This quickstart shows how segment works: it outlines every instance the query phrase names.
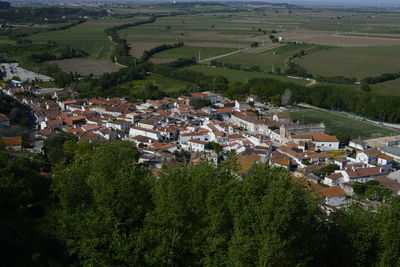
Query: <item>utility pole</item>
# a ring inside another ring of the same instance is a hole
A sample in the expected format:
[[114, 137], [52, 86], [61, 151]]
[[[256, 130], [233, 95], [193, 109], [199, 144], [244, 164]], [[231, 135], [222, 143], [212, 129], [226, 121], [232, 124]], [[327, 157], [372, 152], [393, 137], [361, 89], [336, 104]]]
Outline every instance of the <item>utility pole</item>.
[[201, 61], [201, 51], [199, 51], [199, 60], [197, 61]]

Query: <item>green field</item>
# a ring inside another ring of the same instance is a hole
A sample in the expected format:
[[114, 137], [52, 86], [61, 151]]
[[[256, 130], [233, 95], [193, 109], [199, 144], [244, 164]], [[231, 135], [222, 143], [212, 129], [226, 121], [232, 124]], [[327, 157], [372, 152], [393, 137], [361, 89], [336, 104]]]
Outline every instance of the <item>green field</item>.
[[350, 135], [353, 139], [367, 139], [400, 134], [400, 131], [390, 129], [386, 128], [380, 127], [371, 123], [361, 121], [333, 113], [328, 111], [309, 109], [302, 109], [302, 110], [291, 112], [290, 115], [292, 119], [300, 121], [300, 123], [308, 124], [325, 122], [326, 130], [329, 134], [346, 134]]
[[132, 88], [134, 90], [145, 90], [146, 83], [147, 84], [151, 83], [159, 87], [160, 89], [161, 90], [170, 95], [177, 94], [191, 84], [191, 83], [166, 77], [156, 74], [152, 74], [148, 76], [143, 80], [139, 80], [126, 83], [121, 86], [128, 88]]
[[184, 47], [171, 49], [158, 53], [153, 56], [153, 58], [173, 59], [182, 58], [190, 58], [194, 57], [199, 60], [199, 54], [202, 60], [203, 59], [224, 54], [232, 52], [238, 50], [236, 49], [231, 48], [201, 47], [190, 47], [186, 46]]
[[295, 62], [302, 65], [310, 72], [314, 74], [326, 76], [339, 76], [354, 77], [360, 79], [371, 76], [376, 76], [383, 73], [398, 72], [400, 69], [400, 46], [379, 46], [375, 47], [362, 47], [338, 48], [314, 52], [300, 59], [297, 59]]
[[294, 79], [283, 76], [274, 75], [261, 73], [237, 70], [233, 70], [222, 68], [217, 68], [199, 65], [195, 65], [197, 66], [192, 66], [187, 69], [203, 73], [207, 75], [221, 75], [225, 77], [231, 81], [236, 81], [245, 82], [253, 78], [271, 78], [279, 80], [285, 82], [291, 82], [303, 85], [305, 85], [309, 82], [302, 79]]
[[260, 27], [271, 30], [275, 28], [272, 24], [261, 23], [258, 19], [253, 19], [249, 13], [241, 14], [230, 14], [222, 13], [206, 14], [176, 16], [172, 17], [165, 17], [157, 19], [154, 23], [142, 25], [126, 29], [120, 31], [122, 37], [126, 38], [129, 42], [142, 41], [162, 41], [175, 42], [179, 41], [186, 42], [208, 42], [250, 44], [252, 40], [246, 40], [247, 38], [262, 35], [256, 27]]
[[276, 71], [277, 68], [284, 69], [287, 67], [286, 65], [290, 57], [299, 52], [304, 51], [307, 53], [311, 53], [322, 50], [330, 49], [331, 47], [315, 45], [287, 44], [270, 50], [251, 53], [244, 52], [225, 57], [217, 60], [224, 63], [239, 64], [243, 67], [249, 67], [257, 65], [262, 69], [266, 71]]
[[396, 80], [387, 81], [385, 82], [372, 85], [371, 87], [374, 93], [375, 92], [384, 95], [393, 95], [400, 96], [400, 79], [396, 79]]
[[73, 48], [77, 48], [82, 49], [88, 53], [89, 53], [89, 58], [94, 59], [109, 59], [111, 50], [114, 44], [109, 40], [104, 31], [105, 29], [114, 25], [128, 23], [143, 19], [143, 17], [141, 17], [123, 20], [102, 20], [90, 21], [65, 30], [45, 32], [33, 35], [29, 37], [32, 41], [37, 42], [44, 43], [48, 41], [54, 41], [58, 43], [62, 46], [68, 45]]

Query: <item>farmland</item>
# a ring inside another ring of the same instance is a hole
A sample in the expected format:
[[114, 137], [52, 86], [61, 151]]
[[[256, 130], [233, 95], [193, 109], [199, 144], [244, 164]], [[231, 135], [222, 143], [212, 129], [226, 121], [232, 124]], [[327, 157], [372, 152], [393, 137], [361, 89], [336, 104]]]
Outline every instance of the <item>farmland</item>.
[[287, 44], [274, 48], [270, 50], [261, 50], [258, 52], [245, 52], [236, 54], [226, 57], [222, 58], [218, 60], [219, 62], [235, 64], [239, 64], [243, 67], [249, 67], [257, 65], [258, 66], [265, 71], [271, 71], [275, 72], [278, 68], [282, 70], [286, 68], [286, 64], [290, 57], [297, 53], [304, 51], [307, 53], [312, 53], [316, 51], [323, 50], [331, 48], [329, 47], [312, 45], [294, 44]]
[[255, 78], [271, 78], [286, 82], [291, 82], [303, 85], [305, 85], [310, 82], [300, 79], [294, 79], [283, 76], [274, 75], [261, 73], [244, 71], [238, 70], [233, 70], [222, 68], [216, 68], [205, 66], [198, 65], [187, 68], [193, 71], [200, 72], [207, 75], [221, 75], [227, 78], [228, 80], [233, 81], [245, 82], [248, 80]]
[[96, 76], [100, 75], [104, 73], [117, 71], [121, 68], [110, 61], [101, 60], [81, 59], [67, 59], [63, 60], [51, 61], [51, 63], [57, 64], [64, 72], [68, 73], [72, 72], [73, 73], [77, 73], [81, 75], [88, 75], [92, 74]]
[[302, 110], [291, 112], [290, 114], [291, 118], [299, 121], [306, 124], [317, 123], [324, 122], [326, 127], [327, 132], [334, 134], [347, 134], [356, 139], [359, 138], [364, 139], [375, 138], [385, 136], [396, 135], [400, 134], [400, 131], [390, 129], [378, 126], [374, 124], [354, 119], [333, 113], [328, 111], [309, 109], [300, 109]]
[[[374, 76], [388, 72], [398, 72], [400, 69], [400, 62], [398, 59], [400, 56], [400, 46], [380, 46], [378, 47], [363, 47], [339, 48], [317, 51], [301, 58], [295, 61], [297, 63], [302, 65], [310, 72], [314, 74], [326, 76], [335, 76], [340, 75], [348, 77], [354, 77], [360, 79], [370, 76]], [[323, 64], [321, 64], [321, 60], [323, 60]]]
[[104, 29], [115, 25], [134, 22], [143, 19], [143, 17], [136, 17], [131, 19], [117, 20], [109, 19], [90, 21], [84, 23], [65, 30], [45, 32], [30, 36], [30, 39], [35, 42], [44, 43], [50, 41], [54, 41], [58, 43], [62, 46], [66, 46], [68, 45], [72, 48], [78, 48], [83, 50], [88, 53], [90, 59], [100, 59], [105, 60], [110, 58], [110, 52], [114, 44], [109, 40], [104, 31]]
[[172, 49], [161, 52], [154, 55], [153, 58], [169, 59], [186, 58], [191, 58], [193, 57], [199, 59], [199, 55], [201, 59], [215, 56], [232, 52], [238, 50], [236, 49], [231, 48], [209, 47], [194, 47], [184, 46], [186, 47], [176, 48]]
[[385, 95], [393, 95], [400, 96], [400, 79], [396, 79], [396, 80], [387, 81], [385, 82], [372, 85], [371, 87], [373, 91], [374, 92]]

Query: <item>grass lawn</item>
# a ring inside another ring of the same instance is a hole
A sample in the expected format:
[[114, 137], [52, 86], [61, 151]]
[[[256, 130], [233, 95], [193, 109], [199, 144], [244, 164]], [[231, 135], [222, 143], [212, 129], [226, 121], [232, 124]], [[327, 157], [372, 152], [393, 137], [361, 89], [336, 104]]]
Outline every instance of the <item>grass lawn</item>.
[[308, 71], [314, 74], [326, 76], [339, 76], [354, 77], [359, 79], [371, 76], [375, 76], [383, 73], [398, 72], [400, 69], [400, 61], [398, 60], [400, 56], [400, 46], [377, 46], [373, 47], [360, 47], [338, 48], [315, 52], [295, 61], [297, 63], [303, 65]]
[[324, 122], [326, 127], [326, 131], [331, 134], [337, 134], [342, 133], [347, 134], [356, 139], [360, 138], [363, 139], [367, 139], [400, 134], [400, 131], [390, 129], [381, 127], [370, 123], [357, 120], [343, 116], [327, 111], [318, 110], [310, 109], [302, 109], [302, 110], [291, 112], [290, 115], [294, 120], [298, 120], [302, 123], [308, 124]]
[[187, 86], [191, 84], [191, 83], [166, 77], [156, 74], [152, 74], [148, 76], [143, 80], [139, 80], [126, 83], [121, 86], [125, 87], [134, 88], [134, 90], [145, 90], [146, 83], [147, 84], [152, 83], [160, 88], [160, 90], [161, 90], [170, 95], [179, 94], [182, 90], [186, 89]]
[[302, 79], [295, 79], [289, 78], [285, 76], [281, 76], [254, 72], [250, 72], [238, 70], [233, 70], [222, 68], [217, 68], [199, 65], [195, 65], [197, 66], [192, 66], [187, 69], [203, 73], [207, 75], [221, 75], [225, 77], [231, 81], [236, 81], [245, 82], [253, 78], [271, 78], [279, 80], [285, 82], [291, 82], [303, 85], [305, 85], [309, 82]]
[[243, 67], [260, 66], [263, 70], [268, 71], [278, 68], [282, 70], [286, 68], [286, 64], [289, 58], [295, 54], [303, 50], [308, 53], [312, 53], [316, 51], [323, 50], [331, 48], [330, 47], [315, 45], [307, 45], [287, 44], [276, 48], [262, 52], [254, 53], [249, 53], [243, 52], [219, 59], [216, 61], [227, 63], [235, 64], [239, 64]]
[[385, 82], [372, 85], [371, 87], [374, 93], [375, 92], [384, 95], [393, 95], [400, 96], [400, 79], [394, 79], [396, 80], [387, 81]]
[[190, 58], [194, 57], [198, 59], [199, 58], [199, 54], [200, 52], [201, 59], [207, 58], [228, 53], [232, 52], [237, 50], [238, 49], [231, 48], [209, 47], [192, 47], [186, 46], [184, 47], [171, 49], [158, 53], [153, 56], [153, 58], [173, 59], [182, 58]]

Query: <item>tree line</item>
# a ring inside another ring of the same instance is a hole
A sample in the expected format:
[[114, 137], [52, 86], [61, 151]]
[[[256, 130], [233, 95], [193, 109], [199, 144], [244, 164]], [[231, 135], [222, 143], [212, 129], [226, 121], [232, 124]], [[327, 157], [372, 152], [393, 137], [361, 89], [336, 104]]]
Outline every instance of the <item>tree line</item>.
[[[29, 160], [0, 152], [0, 214], [0, 229], [2, 262], [7, 265], [69, 266], [73, 265], [114, 266], [360, 266], [396, 266], [400, 264], [400, 235], [399, 230], [400, 202], [398, 197], [389, 200], [375, 211], [353, 205], [329, 214], [322, 209], [322, 197], [308, 184], [295, 181], [286, 170], [262, 164], [254, 165], [244, 178], [239, 178], [236, 174], [238, 164], [234, 153], [219, 166], [207, 162], [196, 165], [165, 166], [159, 177], [155, 178], [148, 169], [137, 164], [138, 152], [131, 143], [119, 141], [95, 144], [75, 140], [71, 137], [54, 136], [45, 142], [45, 155]], [[44, 162], [51, 161], [52, 177], [42, 176]]]
[[165, 51], [170, 49], [179, 48], [184, 46], [184, 44], [183, 42], [179, 42], [175, 44], [169, 44], [171, 45], [165, 44], [161, 45], [153, 48], [149, 50], [144, 51], [142, 57], [140, 57], [144, 60], [146, 60], [150, 59], [150, 57], [159, 52]]
[[376, 84], [381, 83], [387, 81], [394, 80], [400, 78], [400, 72], [396, 72], [398, 73], [386, 73], [373, 77], [369, 77], [365, 78], [361, 81], [362, 83], [371, 84]]

